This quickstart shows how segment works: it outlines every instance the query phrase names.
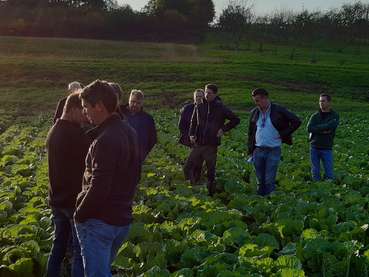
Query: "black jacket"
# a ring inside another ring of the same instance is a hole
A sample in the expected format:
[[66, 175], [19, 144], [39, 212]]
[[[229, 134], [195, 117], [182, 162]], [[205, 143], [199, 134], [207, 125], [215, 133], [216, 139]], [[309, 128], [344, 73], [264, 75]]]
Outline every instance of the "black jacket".
[[[217, 137], [217, 133], [221, 128], [225, 132], [229, 131], [240, 123], [240, 119], [229, 109], [219, 100], [215, 99], [214, 101], [210, 102], [206, 102], [195, 107], [191, 120], [190, 129], [190, 136], [195, 136], [197, 145], [213, 145], [217, 146], [221, 144], [221, 138]], [[228, 118], [229, 122], [225, 124], [225, 122]]]
[[84, 134], [81, 127], [77, 124], [66, 120], [58, 119], [50, 130], [48, 134], [46, 143], [48, 156], [49, 179], [48, 200], [50, 206], [59, 208], [74, 209], [78, 193], [80, 193], [82, 188], [82, 179], [85, 168], [85, 159], [90, 142]]
[[142, 110], [137, 113], [131, 113], [128, 109], [128, 105], [120, 106], [120, 112], [121, 118], [127, 120], [130, 126], [134, 128], [137, 134], [138, 138], [138, 142], [140, 147], [140, 151], [141, 161], [143, 162], [149, 153], [157, 142], [157, 133], [155, 123], [153, 117], [149, 114]]
[[141, 167], [137, 137], [136, 133], [132, 127], [124, 121], [122, 121], [118, 115], [114, 114], [99, 126], [90, 131], [90, 135], [94, 136], [95, 138], [91, 145], [86, 158], [86, 168], [83, 180], [82, 192], [78, 195], [75, 219], [78, 222], [83, 222], [89, 219], [99, 219], [110, 225], [123, 226], [131, 223], [132, 219], [132, 205], [140, 175]]
[[192, 115], [194, 110], [195, 104], [193, 103], [189, 103], [182, 107], [180, 111], [180, 118], [178, 123], [178, 127], [180, 132], [179, 139], [179, 143], [180, 143], [186, 146], [191, 146], [190, 140], [189, 137], [189, 133]]
[[[274, 103], [271, 103], [271, 110], [270, 115], [273, 126], [277, 129], [282, 140], [282, 142], [287, 144], [292, 145], [292, 133], [299, 128], [301, 124], [301, 120], [294, 114], [283, 107]], [[249, 123], [248, 138], [248, 154], [252, 154], [255, 148], [256, 143], [255, 139], [257, 127], [257, 121], [259, 117], [260, 110], [256, 107], [251, 112]]]
[[335, 111], [331, 110], [330, 112], [324, 112], [320, 111], [313, 114], [310, 119], [307, 126], [307, 130], [309, 133], [309, 139], [311, 144], [314, 148], [323, 149], [332, 149], [336, 130], [339, 124], [339, 115]]
[[62, 115], [64, 107], [66, 103], [67, 97], [65, 97], [61, 99], [58, 102], [57, 107], [55, 111], [53, 119], [53, 123], [56, 123], [57, 119], [59, 119]]

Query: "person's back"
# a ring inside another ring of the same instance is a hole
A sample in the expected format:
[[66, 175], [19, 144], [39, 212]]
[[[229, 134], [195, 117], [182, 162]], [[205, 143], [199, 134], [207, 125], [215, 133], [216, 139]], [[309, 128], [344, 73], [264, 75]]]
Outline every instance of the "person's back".
[[72, 93], [67, 99], [61, 116], [49, 131], [46, 142], [47, 151], [48, 155], [49, 185], [48, 191], [49, 195], [48, 200], [52, 213], [54, 227], [53, 238], [53, 244], [47, 266], [47, 277], [59, 276], [61, 271], [62, 262], [69, 247], [73, 250], [72, 257], [72, 276], [84, 276], [82, 261], [79, 244], [75, 229], [73, 222], [73, 214], [75, 210], [76, 198], [82, 187], [82, 178], [85, 167], [84, 163], [90, 142], [83, 132], [81, 126], [86, 120], [85, 116], [83, 115], [81, 101], [78, 93]]
[[88, 150], [89, 144], [87, 137], [84, 134], [81, 127], [76, 123], [62, 119], [58, 119], [57, 121], [48, 133], [47, 141], [47, 145], [49, 172], [50, 185], [49, 190], [49, 205], [56, 207], [74, 209], [76, 198], [82, 187], [82, 178], [85, 166], [85, 158]]
[[191, 144], [189, 138], [189, 132], [191, 120], [195, 105], [194, 103], [189, 103], [182, 107], [180, 111], [180, 118], [178, 123], [178, 127], [180, 132], [179, 139], [179, 143], [186, 146], [191, 146]]

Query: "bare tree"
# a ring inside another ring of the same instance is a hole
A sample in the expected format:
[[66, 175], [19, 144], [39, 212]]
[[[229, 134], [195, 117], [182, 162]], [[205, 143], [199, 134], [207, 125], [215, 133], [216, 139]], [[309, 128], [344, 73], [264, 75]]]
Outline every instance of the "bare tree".
[[230, 0], [227, 7], [223, 10], [219, 18], [218, 23], [219, 28], [224, 32], [231, 37], [231, 41], [233, 42], [236, 49], [239, 49], [240, 45], [246, 34], [255, 17], [254, 12], [254, 6], [252, 2], [248, 0]]

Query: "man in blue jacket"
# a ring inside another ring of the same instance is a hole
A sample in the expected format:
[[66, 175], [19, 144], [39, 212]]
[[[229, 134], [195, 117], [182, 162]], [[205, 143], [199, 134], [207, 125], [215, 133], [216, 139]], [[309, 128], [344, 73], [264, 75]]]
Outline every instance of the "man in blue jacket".
[[268, 97], [268, 93], [265, 89], [259, 88], [252, 91], [252, 97], [256, 106], [251, 112], [248, 135], [248, 154], [253, 157], [257, 178], [259, 183], [258, 194], [264, 196], [269, 194], [275, 190], [276, 184], [276, 177], [281, 154], [281, 143], [292, 144], [292, 133], [301, 125], [301, 121], [297, 116], [281, 106], [271, 102]]
[[140, 149], [140, 153], [141, 161], [143, 162], [157, 142], [157, 133], [155, 123], [153, 117], [149, 114], [143, 110], [144, 100], [144, 95], [142, 91], [138, 90], [132, 90], [130, 94], [129, 101], [128, 105], [122, 106], [120, 108], [120, 112], [123, 119], [127, 120], [130, 125], [136, 130], [138, 138]]

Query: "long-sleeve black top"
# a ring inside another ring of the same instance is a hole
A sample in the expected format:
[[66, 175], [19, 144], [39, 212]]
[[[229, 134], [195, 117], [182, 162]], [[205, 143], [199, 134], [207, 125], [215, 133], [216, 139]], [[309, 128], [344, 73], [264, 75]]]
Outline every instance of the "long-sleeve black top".
[[82, 192], [78, 195], [75, 219], [78, 222], [83, 222], [89, 219], [99, 219], [110, 225], [123, 226], [131, 223], [132, 219], [132, 208], [133, 200], [139, 180], [141, 171], [141, 164], [139, 148], [136, 131], [126, 122], [121, 120], [120, 115], [114, 114], [97, 127], [90, 131], [90, 136], [95, 138], [91, 145], [86, 158], [86, 167], [83, 180]]
[[82, 187], [82, 178], [85, 167], [85, 159], [89, 145], [89, 141], [83, 132], [81, 127], [77, 124], [66, 120], [58, 119], [50, 130], [48, 134], [46, 143], [48, 156], [49, 174], [49, 205], [53, 207], [73, 209], [75, 208], [76, 198]]
[[224, 133], [229, 131], [240, 123], [240, 118], [236, 115], [219, 100], [215, 99], [214, 101], [210, 102], [206, 102], [202, 104], [196, 106], [192, 116], [190, 128], [190, 136], [194, 136], [196, 139], [196, 143], [200, 145], [214, 145], [216, 146], [221, 144], [221, 139], [217, 135], [219, 130], [222, 129]]

